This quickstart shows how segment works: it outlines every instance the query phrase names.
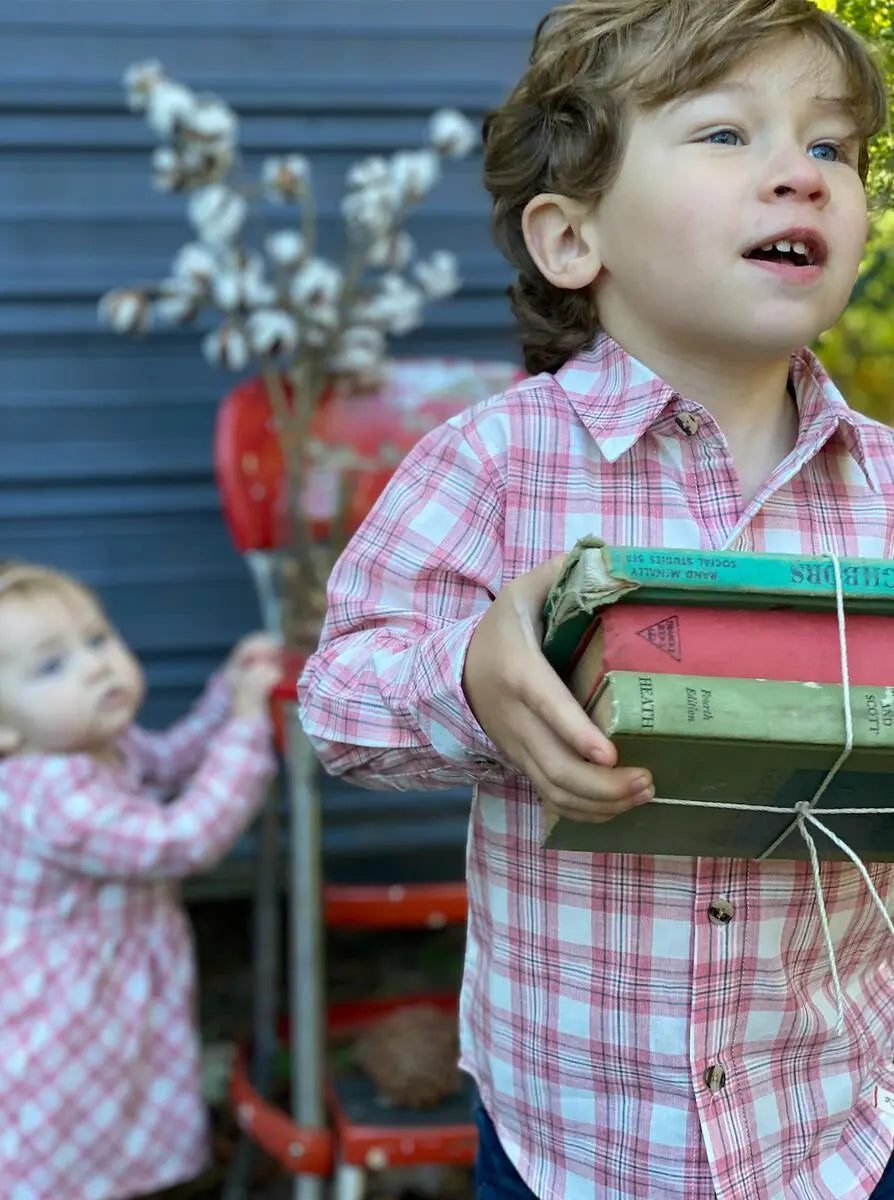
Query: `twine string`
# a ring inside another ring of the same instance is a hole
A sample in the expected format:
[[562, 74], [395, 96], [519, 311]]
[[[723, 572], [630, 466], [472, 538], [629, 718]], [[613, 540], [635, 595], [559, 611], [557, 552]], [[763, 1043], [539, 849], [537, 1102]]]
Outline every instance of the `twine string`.
[[[844, 715], [844, 740], [841, 752], [810, 800], [797, 803], [794, 808], [658, 797], [652, 802], [660, 804], [791, 815], [793, 820], [756, 861], [764, 861], [796, 830], [807, 844], [824, 941], [828, 958], [837, 1011], [836, 1031], [841, 1035], [845, 1027], [845, 1002], [823, 889], [819, 856], [810, 826], [820, 831], [834, 843], [858, 869], [866, 885], [873, 903], [894, 937], [894, 923], [864, 864], [855, 851], [816, 816], [815, 809], [853, 750], [854, 735], [843, 583], [839, 558], [835, 553], [828, 553], [834, 573]], [[868, 815], [894, 815], [894, 808], [848, 808], [823, 809], [823, 816]]]

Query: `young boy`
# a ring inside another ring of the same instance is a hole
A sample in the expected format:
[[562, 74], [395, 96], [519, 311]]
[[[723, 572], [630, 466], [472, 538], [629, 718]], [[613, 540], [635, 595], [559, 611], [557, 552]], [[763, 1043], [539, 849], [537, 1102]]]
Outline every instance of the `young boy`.
[[[884, 82], [858, 39], [804, 0], [577, 0], [542, 24], [525, 78], [485, 125], [485, 172], [498, 240], [519, 273], [512, 293], [533, 378], [434, 430], [409, 456], [332, 574], [326, 631], [301, 685], [302, 718], [327, 769], [375, 787], [475, 784], [468, 849], [469, 931], [461, 1014], [463, 1059], [482, 1096], [479, 1196], [576, 1200], [848, 1200], [894, 1195], [894, 1172], [881, 1181], [894, 1142], [893, 989], [890, 937], [851, 863], [823, 863], [821, 874], [847, 1007], [846, 1031], [840, 1036], [810, 864], [543, 852], [539, 796], [568, 816], [600, 822], [653, 797], [651, 778], [634, 766], [617, 767], [615, 750], [582, 713], [540, 654], [540, 610], [562, 553], [587, 532], [611, 543], [889, 557], [894, 551], [894, 433], [850, 410], [805, 345], [839, 317], [854, 282], [865, 240], [867, 140], [885, 121]], [[882, 896], [894, 896], [890, 866], [869, 868]]]

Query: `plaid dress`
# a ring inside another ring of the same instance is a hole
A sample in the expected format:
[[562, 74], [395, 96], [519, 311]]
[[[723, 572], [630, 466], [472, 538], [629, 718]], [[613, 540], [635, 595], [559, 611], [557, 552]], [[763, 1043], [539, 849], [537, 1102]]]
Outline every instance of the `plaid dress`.
[[[798, 444], [747, 503], [725, 438], [707, 409], [680, 395], [606, 336], [554, 375], [540, 375], [467, 411], [426, 436], [403, 464], [333, 571], [322, 644], [307, 666], [299, 691], [302, 720], [327, 769], [369, 786], [408, 788], [474, 784], [467, 864], [470, 915], [461, 1006], [462, 1062], [475, 1078], [507, 1154], [535, 1195], [549, 1200], [865, 1200], [882, 1173], [894, 1143], [894, 982], [890, 935], [852, 863], [825, 862], [821, 874], [846, 1002], [846, 1032], [836, 1033], [836, 1005], [809, 864], [542, 851], [540, 808], [529, 781], [503, 762], [470, 711], [460, 683], [469, 640], [494, 595], [511, 580], [593, 532], [613, 544], [894, 557], [894, 431], [851, 411], [809, 351], [796, 353], [790, 369], [799, 412]], [[894, 867], [874, 863], [869, 872], [886, 903], [894, 900]], [[711, 918], [719, 900], [732, 916], [722, 924]]]
[[[140, 1195], [197, 1175], [206, 1162], [206, 1119], [200, 1088], [194, 1009], [195, 978], [191, 933], [175, 880], [211, 865], [225, 853], [260, 806], [273, 765], [268, 724], [263, 719], [229, 719], [227, 686], [218, 678], [186, 719], [162, 735], [133, 727], [120, 742], [124, 765], [112, 769], [85, 755], [22, 755], [0, 762], [0, 1194], [4, 1200], [113, 1200]], [[160, 800], [182, 786], [169, 805]]]

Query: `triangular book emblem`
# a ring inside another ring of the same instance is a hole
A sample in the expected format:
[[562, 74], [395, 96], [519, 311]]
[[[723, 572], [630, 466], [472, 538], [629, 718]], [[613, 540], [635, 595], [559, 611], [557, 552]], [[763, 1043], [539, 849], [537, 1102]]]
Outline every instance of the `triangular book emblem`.
[[681, 661], [682, 654], [680, 634], [679, 618], [675, 615], [663, 619], [658, 622], [638, 631], [638, 636], [642, 637], [657, 649], [667, 654], [677, 662]]

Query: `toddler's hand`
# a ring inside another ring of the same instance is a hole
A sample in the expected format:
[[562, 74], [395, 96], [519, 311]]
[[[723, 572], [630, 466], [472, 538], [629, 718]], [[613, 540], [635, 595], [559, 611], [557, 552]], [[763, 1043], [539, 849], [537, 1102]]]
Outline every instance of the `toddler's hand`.
[[232, 694], [231, 712], [234, 717], [254, 717], [266, 713], [271, 692], [281, 676], [281, 664], [278, 651], [276, 657], [253, 657], [235, 672], [231, 682]]
[[541, 650], [543, 605], [549, 588], [558, 576], [565, 556], [558, 556], [505, 586], [478, 625], [469, 646], [463, 674], [463, 686], [467, 701], [482, 728], [504, 755], [531, 780], [540, 798], [559, 814], [577, 820], [604, 822], [651, 798], [651, 777], [642, 769], [618, 767], [615, 747], [595, 726], [548, 663]]
[[281, 664], [281, 646], [273, 636], [263, 632], [254, 632], [241, 639], [230, 654], [224, 666], [224, 674], [231, 686], [235, 686], [235, 679], [245, 667], [256, 661], [264, 661]]

